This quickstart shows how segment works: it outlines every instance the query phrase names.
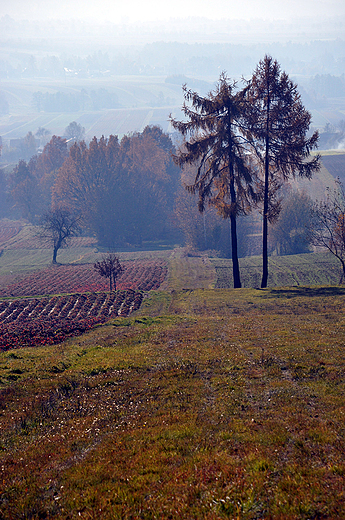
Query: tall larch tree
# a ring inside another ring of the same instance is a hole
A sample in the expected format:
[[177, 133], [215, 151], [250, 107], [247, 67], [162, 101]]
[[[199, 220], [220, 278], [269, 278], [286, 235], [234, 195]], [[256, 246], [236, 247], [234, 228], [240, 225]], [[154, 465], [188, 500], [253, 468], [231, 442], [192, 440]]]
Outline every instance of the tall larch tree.
[[251, 142], [258, 158], [262, 175], [263, 229], [263, 240], [262, 245], [263, 267], [261, 287], [267, 287], [268, 277], [268, 223], [272, 217], [277, 215], [277, 209], [274, 205], [277, 186], [284, 183], [289, 177], [293, 177], [297, 174], [302, 177], [310, 178], [320, 167], [320, 155], [310, 156], [311, 151], [317, 147], [318, 137], [318, 132], [314, 132], [310, 137], [306, 137], [310, 126], [311, 116], [302, 103], [296, 84], [291, 81], [286, 73], [281, 71], [279, 63], [267, 54], [259, 63], [253, 74], [248, 87], [245, 92], [246, 102], [247, 137]]
[[66, 139], [53, 135], [50, 140], [45, 146], [41, 154], [33, 157], [30, 161], [39, 185], [40, 197], [40, 202], [44, 212], [47, 211], [51, 204], [52, 194], [52, 188], [56, 179], [59, 169], [63, 164], [68, 155], [68, 152]]
[[241, 281], [238, 257], [237, 224], [237, 217], [247, 213], [250, 207], [250, 199], [254, 197], [252, 169], [248, 161], [246, 144], [241, 135], [241, 120], [243, 111], [244, 95], [243, 90], [238, 90], [235, 83], [229, 81], [225, 74], [221, 74], [215, 90], [204, 97], [193, 91], [183, 87], [185, 100], [182, 110], [188, 121], [178, 121], [174, 118], [170, 118], [173, 127], [181, 133], [184, 139], [182, 144], [174, 156], [177, 164], [181, 167], [190, 164], [197, 164], [197, 171], [194, 182], [186, 188], [192, 193], [198, 193], [199, 197], [198, 207], [201, 212], [205, 210], [205, 202], [215, 206], [223, 218], [229, 218], [231, 226], [231, 240], [234, 288], [241, 288]]

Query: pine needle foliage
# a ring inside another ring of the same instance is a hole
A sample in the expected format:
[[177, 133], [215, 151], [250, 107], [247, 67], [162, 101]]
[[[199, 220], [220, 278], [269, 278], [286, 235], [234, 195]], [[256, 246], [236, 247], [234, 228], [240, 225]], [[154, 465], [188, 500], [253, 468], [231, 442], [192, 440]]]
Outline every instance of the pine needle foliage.
[[231, 237], [234, 283], [235, 289], [241, 286], [238, 256], [236, 218], [249, 212], [255, 196], [254, 183], [254, 175], [248, 152], [248, 145], [242, 130], [245, 99], [245, 89], [239, 90], [235, 82], [231, 81], [222, 73], [214, 91], [205, 96], [201, 96], [196, 92], [189, 89], [185, 84], [183, 88], [185, 100], [182, 109], [187, 121], [179, 121], [170, 117], [171, 124], [183, 137], [183, 143], [174, 155], [175, 163], [181, 167], [190, 164], [197, 165], [196, 175], [193, 184], [186, 186], [189, 192], [198, 194], [199, 198], [198, 206], [200, 211], [204, 211], [206, 202], [216, 207], [220, 215], [224, 218], [229, 218], [231, 225]]
[[310, 179], [314, 173], [320, 169], [320, 156], [316, 155], [310, 158], [311, 151], [317, 147], [318, 137], [318, 132], [314, 132], [311, 137], [306, 137], [311, 121], [311, 115], [304, 107], [296, 84], [290, 80], [287, 74], [281, 70], [279, 63], [267, 54], [259, 63], [245, 91], [247, 136], [259, 161], [262, 177], [263, 223], [263, 270], [261, 286], [267, 288], [268, 270], [268, 221], [279, 214], [279, 199], [278, 206], [274, 204], [278, 188], [291, 177], [297, 175]]

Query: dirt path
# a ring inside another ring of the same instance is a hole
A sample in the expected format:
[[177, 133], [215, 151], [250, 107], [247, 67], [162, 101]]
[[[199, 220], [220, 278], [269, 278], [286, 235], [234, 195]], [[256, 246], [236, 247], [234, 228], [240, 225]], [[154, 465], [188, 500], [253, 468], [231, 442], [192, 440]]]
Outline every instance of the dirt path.
[[166, 290], [197, 289], [201, 288], [208, 289], [214, 288], [216, 281], [216, 273], [215, 269], [207, 257], [189, 257], [182, 248], [176, 248], [173, 252], [169, 260], [169, 270], [167, 280], [161, 285], [161, 289]]

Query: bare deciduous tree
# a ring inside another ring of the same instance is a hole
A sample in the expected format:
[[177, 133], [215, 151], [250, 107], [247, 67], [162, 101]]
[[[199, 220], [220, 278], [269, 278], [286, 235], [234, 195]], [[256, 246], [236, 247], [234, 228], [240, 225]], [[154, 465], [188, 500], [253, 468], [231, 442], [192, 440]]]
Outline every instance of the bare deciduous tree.
[[333, 191], [329, 190], [325, 201], [318, 201], [313, 204], [312, 211], [312, 219], [309, 232], [311, 243], [315, 246], [325, 248], [339, 260], [342, 266], [342, 273], [339, 284], [343, 282], [345, 278], [345, 194], [344, 187], [338, 178], [336, 182], [336, 187]]
[[270, 246], [276, 251], [279, 256], [299, 254], [310, 252], [310, 240], [308, 234], [308, 229], [311, 217], [312, 199], [303, 191], [288, 189], [281, 206], [281, 210], [277, 221], [271, 226], [269, 236]]
[[110, 254], [101, 261], [94, 264], [94, 269], [103, 277], [109, 278], [110, 287], [110, 291], [112, 291], [114, 285], [114, 292], [116, 289], [116, 280], [123, 271], [124, 270], [120, 263], [118, 257], [114, 254]]
[[85, 128], [80, 124], [75, 121], [72, 121], [65, 129], [65, 136], [69, 139], [75, 139], [77, 142], [85, 139]]
[[53, 246], [53, 258], [52, 263], [57, 264], [57, 253], [59, 249], [67, 246], [70, 239], [80, 233], [80, 227], [81, 221], [80, 216], [72, 213], [66, 209], [58, 208], [59, 209], [50, 210], [43, 215], [41, 222], [41, 228], [38, 234], [39, 237], [49, 243]]

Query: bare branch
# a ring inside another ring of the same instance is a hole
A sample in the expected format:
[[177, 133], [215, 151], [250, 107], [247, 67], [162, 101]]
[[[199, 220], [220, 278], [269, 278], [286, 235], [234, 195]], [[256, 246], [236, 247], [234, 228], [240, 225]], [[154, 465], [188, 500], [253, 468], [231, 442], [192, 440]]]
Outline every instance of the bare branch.
[[104, 277], [109, 278], [110, 287], [110, 291], [112, 291], [112, 287], [114, 283], [114, 290], [116, 290], [116, 280], [121, 274], [125, 269], [122, 267], [118, 258], [115, 254], [110, 254], [106, 257], [103, 260], [94, 264], [94, 268], [100, 276]]
[[57, 209], [51, 210], [44, 214], [41, 220], [41, 225], [38, 236], [47, 243], [53, 246], [53, 264], [57, 263], [57, 253], [59, 249], [67, 246], [68, 242], [71, 238], [80, 234], [81, 226], [81, 219], [79, 215], [72, 213], [66, 209], [59, 208]]

